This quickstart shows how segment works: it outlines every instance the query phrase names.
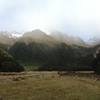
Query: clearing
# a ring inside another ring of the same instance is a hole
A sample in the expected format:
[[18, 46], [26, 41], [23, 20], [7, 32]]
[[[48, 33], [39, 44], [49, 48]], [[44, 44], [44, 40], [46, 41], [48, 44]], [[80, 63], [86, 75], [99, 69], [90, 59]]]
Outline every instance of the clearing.
[[25, 72], [21, 73], [4, 73], [0, 73], [0, 95], [3, 100], [100, 100], [100, 82], [99, 78], [91, 73], [79, 73], [64, 75], [60, 76], [56, 73], [58, 72]]

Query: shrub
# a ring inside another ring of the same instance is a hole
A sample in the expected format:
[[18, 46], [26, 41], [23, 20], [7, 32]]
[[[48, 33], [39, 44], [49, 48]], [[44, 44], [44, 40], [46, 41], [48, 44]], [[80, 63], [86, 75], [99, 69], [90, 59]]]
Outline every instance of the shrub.
[[24, 71], [24, 67], [19, 64], [19, 63], [15, 61], [11, 55], [10, 55], [5, 51], [1, 49], [0, 50], [0, 72], [19, 72]]

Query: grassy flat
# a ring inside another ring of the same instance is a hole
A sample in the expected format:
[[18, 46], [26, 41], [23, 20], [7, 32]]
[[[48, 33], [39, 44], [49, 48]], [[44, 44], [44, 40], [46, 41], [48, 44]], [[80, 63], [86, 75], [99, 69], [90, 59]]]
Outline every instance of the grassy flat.
[[60, 76], [55, 72], [25, 72], [27, 73], [20, 74], [16, 74], [12, 75], [8, 74], [5, 75], [1, 74], [0, 77], [0, 95], [3, 99], [4, 100], [100, 100], [100, 82], [98, 78], [92, 75], [88, 76], [89, 77], [82, 75], [72, 75]]

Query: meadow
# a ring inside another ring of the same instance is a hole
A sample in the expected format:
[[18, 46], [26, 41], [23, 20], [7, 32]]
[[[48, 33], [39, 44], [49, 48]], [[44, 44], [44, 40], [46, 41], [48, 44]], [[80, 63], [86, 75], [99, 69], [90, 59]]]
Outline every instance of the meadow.
[[32, 72], [14, 73], [0, 73], [0, 96], [1, 100], [100, 100], [100, 83], [99, 76], [97, 76], [92, 73], [73, 73], [65, 75], [58, 75], [58, 73], [56, 72], [38, 72], [34, 71]]

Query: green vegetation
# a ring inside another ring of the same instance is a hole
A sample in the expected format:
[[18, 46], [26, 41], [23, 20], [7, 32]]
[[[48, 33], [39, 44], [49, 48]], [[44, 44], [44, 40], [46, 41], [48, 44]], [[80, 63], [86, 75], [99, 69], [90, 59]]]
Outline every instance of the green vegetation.
[[96, 74], [100, 74], [100, 49], [99, 47], [96, 51], [95, 56], [93, 62], [93, 68]]
[[20, 42], [16, 42], [9, 50], [9, 53], [17, 60], [21, 63], [23, 64], [24, 63], [28, 65], [28, 64], [33, 66], [34, 67], [35, 63], [36, 64], [40, 67], [36, 69], [43, 70], [91, 70], [92, 68], [90, 67], [93, 59], [93, 54], [92, 49], [85, 47], [74, 45], [68, 45], [64, 43], [59, 43], [52, 46], [50, 45], [48, 45], [44, 43], [31, 42], [31, 43]]
[[25, 63], [25, 62], [21, 65], [23, 65], [26, 71], [37, 71], [40, 66], [40, 64], [39, 64], [35, 63], [37, 64], [33, 63], [35, 64], [31, 63]]
[[[58, 71], [67, 70], [71, 71], [86, 70], [95, 70], [97, 73], [97, 70], [100, 70], [99, 68], [99, 64], [97, 64], [99, 61], [98, 57], [95, 61], [94, 55], [98, 47], [100, 47], [100, 45], [93, 46], [93, 47], [88, 45], [83, 41], [79, 38], [69, 37], [59, 33], [54, 34], [54, 36], [45, 34], [45, 33], [39, 30], [35, 30], [35, 31], [25, 33], [22, 37], [14, 39], [15, 38], [11, 38], [11, 42], [8, 43], [10, 44], [4, 43], [3, 39], [2, 39], [3, 42], [1, 42], [0, 47], [1, 48], [4, 50], [5, 50], [18, 62], [22, 65], [26, 67], [24, 68], [29, 71], [30, 70], [39, 70]], [[10, 42], [10, 37], [8, 36], [6, 36], [6, 39], [7, 37]], [[4, 39], [5, 35], [4, 35], [0, 36]], [[6, 65], [7, 67], [8, 63], [7, 63], [3, 65]], [[12, 64], [13, 66], [15, 65], [13, 64]]]
[[57, 72], [30, 72], [23, 74], [19, 75], [9, 76], [4, 76], [0, 75], [0, 79], [2, 79], [0, 82], [0, 96], [5, 100], [100, 100], [100, 80], [96, 80], [98, 79], [93, 75], [89, 74], [91, 75], [86, 76], [86, 74], [80, 74], [63, 76], [59, 76], [55, 73]]
[[17, 72], [24, 71], [24, 68], [18, 63], [14, 60], [12, 56], [7, 53], [7, 52], [2, 49], [0, 49], [0, 72]]
[[[21, 38], [17, 39], [11, 39], [11, 42], [9, 36], [6, 42], [2, 40], [6, 37], [4, 35], [1, 41], [3, 41], [0, 45], [0, 99], [7, 100], [100, 100], [100, 76], [97, 76], [97, 74], [100, 74], [100, 51], [98, 51], [99, 45], [88, 47], [81, 39], [77, 39], [69, 37], [70, 39], [68, 40], [66, 40], [65, 36], [61, 37], [62, 36], [58, 36], [58, 39], [52, 37], [47, 35], [40, 31], [36, 30], [34, 36], [34, 32], [30, 32], [25, 34]], [[90, 71], [86, 73], [85, 72], [81, 74], [79, 71]], [[48, 71], [58, 71], [58, 73], [56, 72], [45, 72]], [[92, 70], [93, 73], [95, 71], [96, 75], [90, 72]], [[70, 38], [72, 40], [73, 40], [71, 43]], [[34, 71], [35, 72], [30, 72], [30, 71]], [[21, 73], [16, 73], [16, 72], [20, 72]], [[77, 45], [77, 43], [79, 44], [81, 45]], [[65, 71], [64, 73], [61, 71]]]

